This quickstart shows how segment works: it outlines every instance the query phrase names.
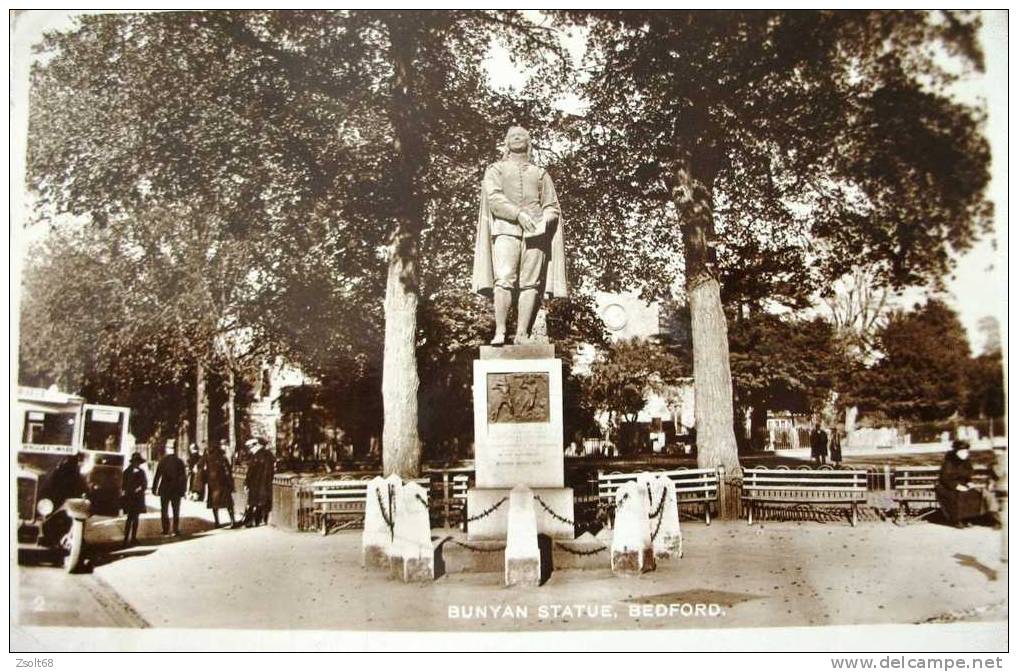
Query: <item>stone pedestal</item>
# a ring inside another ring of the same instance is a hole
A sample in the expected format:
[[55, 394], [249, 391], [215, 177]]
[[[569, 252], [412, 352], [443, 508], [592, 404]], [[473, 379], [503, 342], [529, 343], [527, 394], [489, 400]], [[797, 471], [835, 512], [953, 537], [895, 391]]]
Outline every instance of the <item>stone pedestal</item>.
[[390, 558], [393, 548], [393, 530], [396, 512], [401, 498], [402, 482], [397, 476], [391, 475], [387, 478], [375, 477], [368, 485], [366, 494], [364, 526], [362, 537], [362, 566], [368, 569], [381, 569], [388, 570], [390, 566]]
[[474, 408], [476, 486], [467, 493], [468, 524], [468, 538], [472, 540], [490, 540], [505, 539], [508, 531], [508, 506], [511, 489], [518, 485], [528, 486], [533, 492], [537, 531], [556, 539], [571, 539], [575, 536], [573, 491], [564, 487], [562, 387], [562, 364], [554, 355], [554, 347], [545, 343], [495, 347], [481, 346], [479, 359], [474, 362], [473, 394]]
[[430, 520], [427, 493], [422, 487], [412, 481], [404, 484], [397, 504], [391, 556], [391, 571], [394, 577], [406, 582], [432, 581], [435, 577], [434, 564], [434, 548], [431, 537]]
[[644, 572], [653, 571], [656, 567], [655, 557], [652, 545], [650, 523], [648, 516], [648, 491], [646, 486], [633, 482], [626, 482], [616, 490], [616, 514], [611, 547], [611, 565], [613, 573], [620, 575], [638, 575]]
[[552, 346], [524, 345], [525, 346], [481, 347], [481, 359], [475, 360], [473, 382], [476, 488], [511, 488], [518, 484], [525, 484], [533, 488], [564, 486], [562, 391], [562, 362], [554, 358]]
[[534, 497], [532, 491], [525, 486], [520, 485], [513, 488], [509, 496], [508, 527], [505, 554], [505, 586], [536, 586], [540, 584], [541, 570], [540, 552], [538, 544]]
[[637, 482], [647, 488], [649, 495], [648, 505], [650, 510], [649, 518], [652, 545], [656, 559], [682, 557], [682, 538], [678, 512], [675, 483], [666, 476], [644, 472], [638, 476]]

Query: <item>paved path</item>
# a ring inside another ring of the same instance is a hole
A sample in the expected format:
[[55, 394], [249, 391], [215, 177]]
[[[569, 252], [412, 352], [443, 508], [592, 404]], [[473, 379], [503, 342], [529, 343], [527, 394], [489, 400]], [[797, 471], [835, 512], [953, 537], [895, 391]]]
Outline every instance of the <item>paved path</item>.
[[19, 614], [18, 624], [26, 626], [80, 626], [113, 628], [126, 627], [147, 627], [148, 623], [103, 580], [95, 574], [68, 575], [61, 567], [31, 564], [18, 567], [18, 587], [13, 606]]
[[[185, 538], [166, 540], [158, 536], [158, 512], [143, 518], [141, 546], [123, 552], [102, 544], [93, 575], [129, 603], [138, 618], [153, 627], [214, 628], [483, 631], [695, 628], [913, 623], [965, 620], [1000, 622], [1001, 638], [1006, 637], [1007, 566], [998, 561], [999, 533], [987, 528], [956, 529], [924, 523], [899, 528], [887, 522], [865, 523], [854, 529], [843, 522], [767, 522], [750, 527], [743, 521], [684, 524], [686, 558], [660, 564], [658, 571], [635, 578], [616, 578], [607, 569], [558, 571], [540, 589], [503, 589], [499, 574], [454, 574], [425, 585], [405, 585], [359, 568], [359, 531], [338, 532], [326, 537], [262, 527], [254, 529], [212, 529], [201, 506], [185, 502]], [[719, 615], [668, 613], [668, 605], [688, 603], [718, 604]], [[118, 538], [117, 520], [89, 529], [92, 541]], [[25, 571], [20, 593], [30, 595], [39, 587]]]

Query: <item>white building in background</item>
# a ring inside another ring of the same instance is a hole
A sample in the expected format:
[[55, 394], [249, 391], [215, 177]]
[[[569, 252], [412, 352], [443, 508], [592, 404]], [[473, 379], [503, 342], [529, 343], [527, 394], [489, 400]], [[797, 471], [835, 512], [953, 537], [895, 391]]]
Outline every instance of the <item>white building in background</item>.
[[[663, 334], [662, 304], [656, 301], [646, 302], [633, 292], [618, 293], [598, 292], [594, 295], [596, 311], [603, 321], [613, 341], [620, 341], [634, 338], [657, 339]], [[676, 434], [686, 434], [695, 424], [692, 378], [674, 387], [665, 395], [650, 394], [644, 407], [638, 415], [637, 422], [649, 425], [653, 449], [656, 453], [664, 447], [665, 426], [670, 423]], [[587, 346], [578, 352], [573, 369], [579, 373], [588, 372], [597, 354], [593, 346]], [[602, 419], [601, 425], [606, 426], [606, 419]]]
[[278, 423], [282, 416], [279, 400], [284, 388], [305, 385], [313, 385], [318, 383], [317, 379], [306, 375], [299, 369], [285, 362], [280, 356], [273, 363], [266, 362], [262, 366], [258, 383], [256, 384], [254, 400], [247, 410], [252, 436], [261, 437], [267, 440], [270, 447], [276, 447]]

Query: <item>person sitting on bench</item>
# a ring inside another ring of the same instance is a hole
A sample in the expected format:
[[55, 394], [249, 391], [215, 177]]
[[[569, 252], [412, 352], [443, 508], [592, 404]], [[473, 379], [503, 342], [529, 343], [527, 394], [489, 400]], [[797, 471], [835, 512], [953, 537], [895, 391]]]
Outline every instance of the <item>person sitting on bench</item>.
[[959, 528], [970, 526], [968, 521], [983, 514], [983, 496], [973, 483], [973, 466], [969, 458], [970, 449], [969, 442], [962, 440], [957, 440], [952, 443], [952, 449], [945, 457], [935, 489], [941, 509], [947, 522]]

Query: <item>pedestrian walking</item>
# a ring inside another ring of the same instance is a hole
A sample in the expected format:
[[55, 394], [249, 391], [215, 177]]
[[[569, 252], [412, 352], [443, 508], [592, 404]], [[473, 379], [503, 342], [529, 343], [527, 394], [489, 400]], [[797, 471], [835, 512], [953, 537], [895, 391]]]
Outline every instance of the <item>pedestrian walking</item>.
[[187, 485], [187, 499], [196, 501], [201, 499], [201, 489], [197, 488], [200, 482], [199, 473], [199, 467], [202, 457], [197, 445], [192, 443], [189, 447], [186, 464], [188, 478]]
[[157, 465], [152, 487], [153, 493], [160, 497], [162, 534], [166, 536], [171, 534], [170, 528], [169, 511], [172, 507], [172, 536], [179, 536], [180, 505], [187, 488], [187, 469], [184, 463], [175, 453], [174, 440], [168, 440], [166, 447], [166, 454], [162, 457]]
[[148, 484], [148, 480], [144, 471], [139, 466], [145, 462], [140, 454], [136, 452], [131, 455], [128, 467], [123, 472], [121, 491], [122, 491], [122, 508], [126, 516], [123, 545], [125, 548], [137, 542], [137, 537], [140, 515], [146, 511], [145, 494]]
[[248, 504], [244, 523], [246, 527], [256, 526], [267, 523], [272, 501], [272, 484], [274, 473], [274, 459], [271, 453], [260, 439], [253, 439], [248, 442], [252, 455], [248, 463], [248, 468], [245, 484], [247, 490]]
[[957, 440], [952, 443], [952, 449], [946, 454], [935, 489], [938, 501], [946, 521], [958, 528], [968, 527], [970, 519], [983, 515], [983, 496], [973, 483], [973, 465], [969, 459], [970, 447], [968, 441]]
[[992, 490], [996, 503], [994, 518], [994, 527], [1001, 530], [1001, 562], [1007, 562], [1008, 558], [1007, 512], [1008, 496], [1007, 473], [1007, 452], [1004, 446], [994, 447], [994, 461], [991, 467]]
[[826, 432], [822, 429], [820, 424], [817, 422], [814, 428], [810, 435], [811, 457], [817, 466], [825, 464], [827, 460], [828, 450], [828, 438]]
[[842, 462], [842, 427], [836, 426], [831, 433], [830, 446], [830, 454], [831, 462], [836, 466], [840, 466]]
[[232, 470], [225, 453], [219, 448], [211, 445], [202, 461], [202, 476], [207, 489], [207, 507], [212, 510], [215, 526], [219, 527], [219, 509], [226, 508], [230, 519], [231, 526], [236, 526], [233, 497], [234, 485]]

